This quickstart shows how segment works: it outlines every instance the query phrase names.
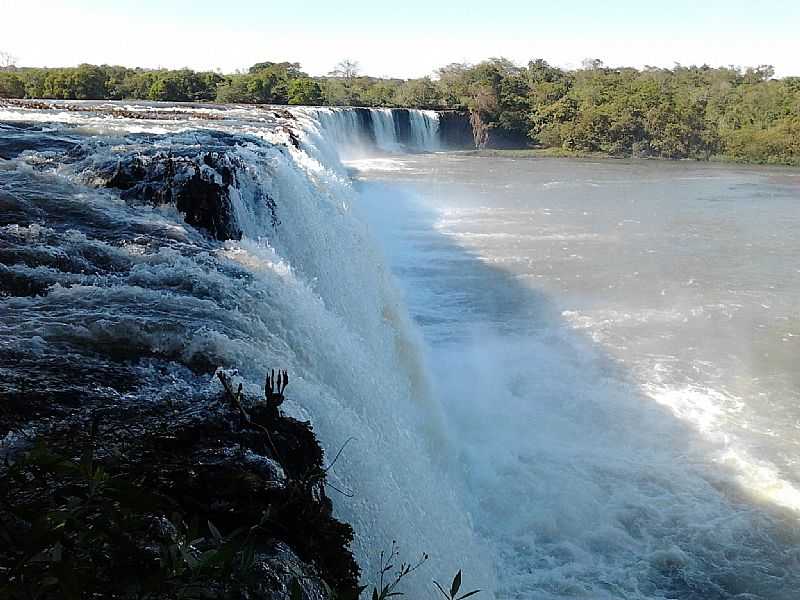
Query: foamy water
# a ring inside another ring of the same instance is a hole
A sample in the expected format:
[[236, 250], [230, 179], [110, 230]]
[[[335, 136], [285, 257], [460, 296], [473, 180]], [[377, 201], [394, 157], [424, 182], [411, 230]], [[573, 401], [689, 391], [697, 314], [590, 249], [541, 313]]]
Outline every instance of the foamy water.
[[796, 274], [799, 186], [780, 171], [682, 165], [503, 159], [441, 156], [403, 159], [391, 172], [362, 165], [362, 211], [383, 242], [428, 346], [432, 376], [461, 456], [465, 492], [477, 530], [494, 546], [501, 598], [794, 598], [798, 588], [799, 478], [797, 463], [800, 386], [791, 359], [800, 349], [797, 338], [800, 283]]

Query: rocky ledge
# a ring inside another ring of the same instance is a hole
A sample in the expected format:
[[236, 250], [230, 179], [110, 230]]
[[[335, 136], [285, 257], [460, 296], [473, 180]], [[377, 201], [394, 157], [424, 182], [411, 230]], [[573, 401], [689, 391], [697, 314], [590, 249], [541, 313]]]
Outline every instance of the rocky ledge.
[[474, 148], [476, 144], [475, 137], [470, 119], [469, 113], [465, 111], [451, 110], [441, 110], [437, 112], [439, 116], [439, 133], [442, 146], [447, 149], [463, 149]]
[[266, 398], [253, 398], [234, 391], [235, 376], [220, 371], [220, 394], [200, 403], [177, 394], [154, 403], [115, 402], [103, 394], [38, 396], [35, 388], [5, 381], [1, 388], [0, 428], [6, 434], [0, 446], [0, 582], [0, 596], [7, 598], [227, 598], [320, 600], [357, 597], [358, 568], [349, 550], [353, 529], [335, 519], [325, 489], [326, 473], [322, 451], [309, 424], [281, 415], [268, 385]]

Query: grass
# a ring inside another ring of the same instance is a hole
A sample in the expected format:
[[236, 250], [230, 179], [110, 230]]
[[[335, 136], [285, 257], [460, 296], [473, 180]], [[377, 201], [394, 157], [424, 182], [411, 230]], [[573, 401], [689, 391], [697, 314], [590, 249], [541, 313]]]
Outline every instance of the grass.
[[676, 160], [698, 162], [707, 162], [723, 164], [766, 166], [780, 166], [790, 168], [800, 168], [800, 163], [793, 165], [787, 165], [783, 163], [764, 161], [760, 162], [750, 160], [733, 158], [723, 154], [711, 155], [706, 161], [700, 158], [674, 159], [654, 157], [617, 156], [602, 152], [590, 152], [571, 150], [559, 147], [550, 147], [546, 148], [483, 149], [470, 150], [462, 153], [469, 156], [506, 158], [521, 159], [550, 158], [616, 159], [658, 161], [664, 161], [675, 162]]
[[519, 149], [482, 149], [467, 151], [465, 154], [472, 156], [509, 158], [611, 158], [607, 154], [596, 152], [595, 153], [587, 152], [573, 151], [562, 148], [521, 148]]

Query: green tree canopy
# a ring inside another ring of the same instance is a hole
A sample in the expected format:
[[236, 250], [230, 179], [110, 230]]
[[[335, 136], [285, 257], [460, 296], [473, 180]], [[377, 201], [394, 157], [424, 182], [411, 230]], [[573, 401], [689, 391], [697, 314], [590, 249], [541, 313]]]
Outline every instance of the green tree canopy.
[[319, 84], [312, 79], [306, 77], [290, 80], [288, 87], [288, 103], [292, 105], [318, 105], [322, 103], [323, 99], [322, 90]]
[[797, 128], [800, 121], [800, 77], [776, 79], [773, 67], [764, 64], [749, 68], [676, 65], [672, 68], [612, 68], [595, 59], [587, 59], [579, 69], [564, 70], [536, 57], [522, 67], [500, 56], [475, 64], [453, 63], [436, 70], [434, 76], [405, 80], [362, 76], [357, 61], [344, 60], [326, 77], [309, 77], [298, 63], [265, 61], [252, 65], [247, 72], [227, 75], [186, 69], [172, 70], [131, 69], [119, 66], [85, 64], [70, 68], [44, 69], [0, 65], [0, 98], [105, 99], [146, 99], [176, 102], [209, 101], [229, 103], [310, 104], [462, 109], [471, 113], [475, 127], [486, 140], [496, 135], [523, 144], [582, 152], [597, 152], [619, 156], [649, 156], [669, 158], [708, 158], [715, 155], [742, 161], [800, 165]]

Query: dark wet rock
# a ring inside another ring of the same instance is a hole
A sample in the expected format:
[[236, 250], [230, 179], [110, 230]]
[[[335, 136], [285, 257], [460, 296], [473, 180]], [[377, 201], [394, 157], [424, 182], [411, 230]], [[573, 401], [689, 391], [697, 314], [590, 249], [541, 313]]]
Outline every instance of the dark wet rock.
[[294, 148], [299, 149], [301, 145], [300, 139], [296, 132], [291, 128], [287, 126], [283, 126], [282, 129], [288, 135], [290, 142]]
[[510, 131], [503, 128], [494, 123], [487, 122], [485, 118], [478, 112], [472, 111], [470, 114], [470, 122], [472, 126], [475, 147], [489, 149], [503, 149], [524, 148], [528, 146], [530, 141], [525, 135], [518, 132]]
[[232, 158], [221, 152], [203, 152], [189, 156], [160, 151], [150, 155], [129, 155], [121, 158], [110, 173], [99, 173], [99, 177], [108, 176], [104, 183], [106, 187], [120, 189], [122, 199], [141, 201], [155, 205], [172, 204], [184, 214], [187, 224], [206, 230], [218, 240], [240, 239], [242, 233], [235, 219], [229, 191], [230, 186], [235, 184], [235, 166]]
[[397, 140], [402, 144], [407, 146], [411, 145], [412, 140], [411, 129], [410, 113], [408, 109], [393, 109], [392, 113]]
[[[200, 137], [196, 136], [197, 146], [177, 146], [167, 152], [146, 146], [119, 156], [114, 160], [86, 165], [86, 172], [92, 184], [120, 190], [120, 196], [128, 202], [155, 205], [174, 205], [183, 215], [186, 223], [207, 233], [217, 240], [241, 239], [242, 231], [234, 212], [231, 191], [239, 185], [238, 174], [246, 168], [241, 158], [228, 150], [235, 143], [232, 137], [223, 133], [202, 131], [202, 149], [200, 149]], [[276, 202], [264, 193], [261, 201], [271, 213], [273, 227], [280, 224], [276, 211]], [[134, 137], [128, 141], [133, 145], [147, 142]]]
[[295, 116], [292, 112], [287, 109], [273, 109], [273, 113], [275, 117], [282, 119], [291, 120], [295, 120]]
[[[222, 391], [200, 402], [169, 393], [158, 401], [140, 402], [120, 401], [114, 389], [88, 397], [83, 393], [92, 387], [93, 365], [89, 363], [78, 388], [50, 394], [47, 409], [18, 384], [0, 386], [2, 401], [0, 448], [4, 463], [0, 468], [0, 518], [10, 541], [0, 549], [0, 569], [11, 574], [31, 544], [32, 515], [39, 511], [60, 511], [80, 501], [86, 481], [85, 472], [68, 466], [84, 464], [89, 455], [93, 469], [102, 468], [110, 483], [96, 491], [96, 502], [112, 501], [103, 517], [116, 529], [101, 555], [95, 555], [67, 533], [52, 534], [59, 544], [73, 543], [75, 556], [85, 551], [92, 570], [84, 590], [109, 597], [134, 598], [144, 583], [162, 571], [168, 548], [179, 542], [187, 527], [198, 527], [197, 541], [183, 553], [232, 552], [232, 572], [216, 571], [203, 582], [205, 598], [288, 598], [296, 580], [303, 598], [323, 600], [355, 594], [359, 571], [349, 550], [353, 529], [335, 519], [326, 493], [323, 453], [309, 424], [282, 416], [256, 398], [244, 399], [251, 420], [245, 424]], [[36, 444], [43, 444], [63, 465], [45, 477], [38, 476], [54, 459], [29, 462]], [[45, 573], [47, 560], [28, 562], [22, 572], [29, 577]], [[143, 384], [125, 379], [123, 366], [116, 385], [120, 390]], [[53, 389], [53, 381], [28, 381], [30, 386]], [[89, 514], [81, 528], [102, 528]], [[43, 598], [58, 598], [58, 593], [44, 593]], [[172, 578], [158, 585], [173, 586]], [[221, 540], [238, 540], [225, 546]]]
[[470, 120], [469, 113], [465, 111], [438, 111], [439, 119], [439, 134], [442, 147], [449, 149], [469, 149], [475, 147], [475, 139]]
[[[257, 556], [256, 566], [258, 583], [255, 592], [263, 597], [273, 600], [280, 600], [291, 597], [292, 587], [296, 580], [300, 585], [302, 596], [307, 600], [324, 600], [331, 597], [331, 591], [325, 582], [312, 567], [301, 561], [288, 545], [277, 541]], [[297, 573], [304, 573], [305, 577], [301, 580], [297, 580]]]

